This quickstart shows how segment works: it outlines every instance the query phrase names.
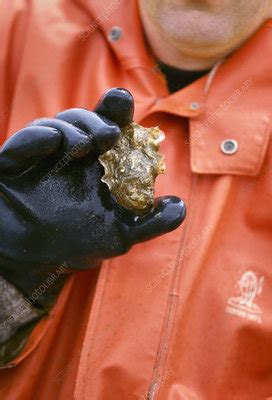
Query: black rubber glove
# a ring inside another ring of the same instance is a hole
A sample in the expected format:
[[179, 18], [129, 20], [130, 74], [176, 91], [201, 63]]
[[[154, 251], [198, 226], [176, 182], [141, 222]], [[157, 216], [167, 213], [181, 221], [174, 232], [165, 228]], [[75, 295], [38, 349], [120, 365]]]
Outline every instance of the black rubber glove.
[[75, 108], [59, 113], [55, 117], [36, 120], [27, 127], [18, 132], [5, 143], [0, 152], [0, 273], [22, 290], [28, 292], [40, 282], [44, 273], [65, 262], [69, 268], [81, 269], [98, 265], [104, 259], [120, 255], [128, 251], [133, 244], [147, 240], [177, 228], [185, 218], [185, 205], [178, 197], [164, 197], [157, 199], [155, 209], [146, 216], [141, 218], [123, 209], [116, 204], [107, 187], [100, 179], [104, 172], [97, 158], [99, 154], [104, 152], [113, 146], [120, 134], [120, 128], [132, 121], [134, 106], [133, 99], [130, 93], [124, 89], [111, 89], [103, 96], [94, 112], [83, 109]]

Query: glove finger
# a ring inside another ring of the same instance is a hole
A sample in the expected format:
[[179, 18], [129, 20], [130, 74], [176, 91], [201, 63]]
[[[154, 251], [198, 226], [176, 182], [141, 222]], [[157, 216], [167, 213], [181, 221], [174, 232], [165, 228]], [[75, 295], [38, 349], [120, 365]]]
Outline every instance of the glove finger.
[[129, 227], [127, 234], [128, 243], [132, 244], [146, 241], [176, 229], [184, 220], [186, 216], [186, 207], [184, 202], [179, 198], [175, 196], [164, 196], [156, 199], [154, 210], [146, 216], [142, 218], [136, 217], [133, 218], [134, 222]]
[[122, 127], [132, 122], [134, 111], [134, 100], [132, 94], [128, 90], [121, 88], [113, 88], [104, 93], [104, 94], [99, 101], [94, 111], [99, 114], [113, 121]]
[[39, 159], [44, 158], [54, 153], [60, 145], [62, 140], [62, 134], [56, 129], [49, 127], [33, 127], [29, 126], [19, 131], [6, 141], [0, 151], [0, 171], [6, 173], [15, 173], [22, 172], [38, 161]]
[[91, 139], [93, 143], [93, 150], [98, 153], [103, 153], [112, 148], [116, 141], [119, 137], [120, 133], [120, 129], [117, 124], [101, 116], [94, 112], [89, 111], [86, 109], [78, 108], [74, 108], [58, 113], [55, 117], [56, 119], [64, 121], [73, 125], [77, 127], [86, 133]]
[[69, 154], [71, 160], [85, 157], [93, 147], [93, 142], [90, 136], [78, 128], [64, 121], [50, 118], [43, 118], [35, 120], [28, 126], [41, 126], [54, 128], [62, 133], [62, 144], [61, 149], [65, 154]]

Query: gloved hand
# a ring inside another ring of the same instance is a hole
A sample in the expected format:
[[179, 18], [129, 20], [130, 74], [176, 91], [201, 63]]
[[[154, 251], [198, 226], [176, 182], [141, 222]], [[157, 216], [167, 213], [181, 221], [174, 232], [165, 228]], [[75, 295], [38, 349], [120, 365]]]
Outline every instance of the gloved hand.
[[7, 140], [0, 152], [0, 272], [22, 290], [34, 285], [31, 280], [37, 284], [43, 271], [49, 270], [65, 262], [72, 269], [88, 268], [99, 264], [104, 259], [120, 255], [128, 251], [133, 244], [145, 241], [177, 228], [185, 218], [185, 205], [179, 198], [170, 196], [157, 199], [155, 209], [144, 217], [138, 217], [117, 205], [108, 188], [100, 179], [104, 172], [98, 160], [98, 156], [112, 147], [120, 134], [120, 128], [132, 121], [134, 107], [133, 98], [129, 92], [123, 89], [110, 89], [101, 99], [94, 112], [78, 108], [71, 109], [58, 113], [55, 117], [36, 120]]

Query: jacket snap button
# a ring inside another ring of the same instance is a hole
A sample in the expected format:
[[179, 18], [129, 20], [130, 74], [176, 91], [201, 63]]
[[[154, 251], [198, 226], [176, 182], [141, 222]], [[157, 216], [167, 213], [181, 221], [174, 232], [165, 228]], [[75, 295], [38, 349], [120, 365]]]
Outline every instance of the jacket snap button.
[[120, 27], [116, 26], [112, 28], [109, 34], [109, 36], [110, 40], [115, 41], [119, 40], [122, 35], [122, 29]]
[[200, 108], [200, 104], [197, 102], [192, 102], [189, 107], [191, 110], [198, 110]]
[[220, 145], [221, 150], [223, 153], [227, 155], [231, 155], [237, 152], [239, 146], [237, 141], [233, 139], [227, 139], [223, 141], [222, 141]]

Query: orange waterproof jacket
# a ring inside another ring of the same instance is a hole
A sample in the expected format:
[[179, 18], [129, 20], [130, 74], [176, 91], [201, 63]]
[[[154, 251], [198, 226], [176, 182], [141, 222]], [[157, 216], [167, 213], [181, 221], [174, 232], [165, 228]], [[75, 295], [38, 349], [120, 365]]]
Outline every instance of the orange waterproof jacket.
[[[117, 86], [126, 87], [134, 94], [136, 103], [135, 121], [147, 126], [159, 125], [167, 134], [161, 150], [166, 156], [167, 172], [157, 180], [157, 195], [171, 194], [181, 196], [188, 205], [188, 217], [183, 226], [166, 235], [135, 247], [126, 255], [105, 262], [100, 270], [76, 273], [67, 283], [50, 315], [36, 326], [23, 352], [11, 363], [0, 370], [0, 399], [9, 400], [118, 400], [140, 399], [179, 400], [264, 400], [272, 397], [272, 355], [271, 176], [272, 54], [272, 22], [268, 21], [245, 45], [205, 76], [179, 92], [169, 95], [165, 81], [145, 44], [135, 0], [34, 0], [0, 0], [0, 103], [1, 141], [37, 117], [50, 116], [69, 107], [94, 107], [99, 96], [108, 88]], [[225, 153], [233, 147], [233, 155]]]

